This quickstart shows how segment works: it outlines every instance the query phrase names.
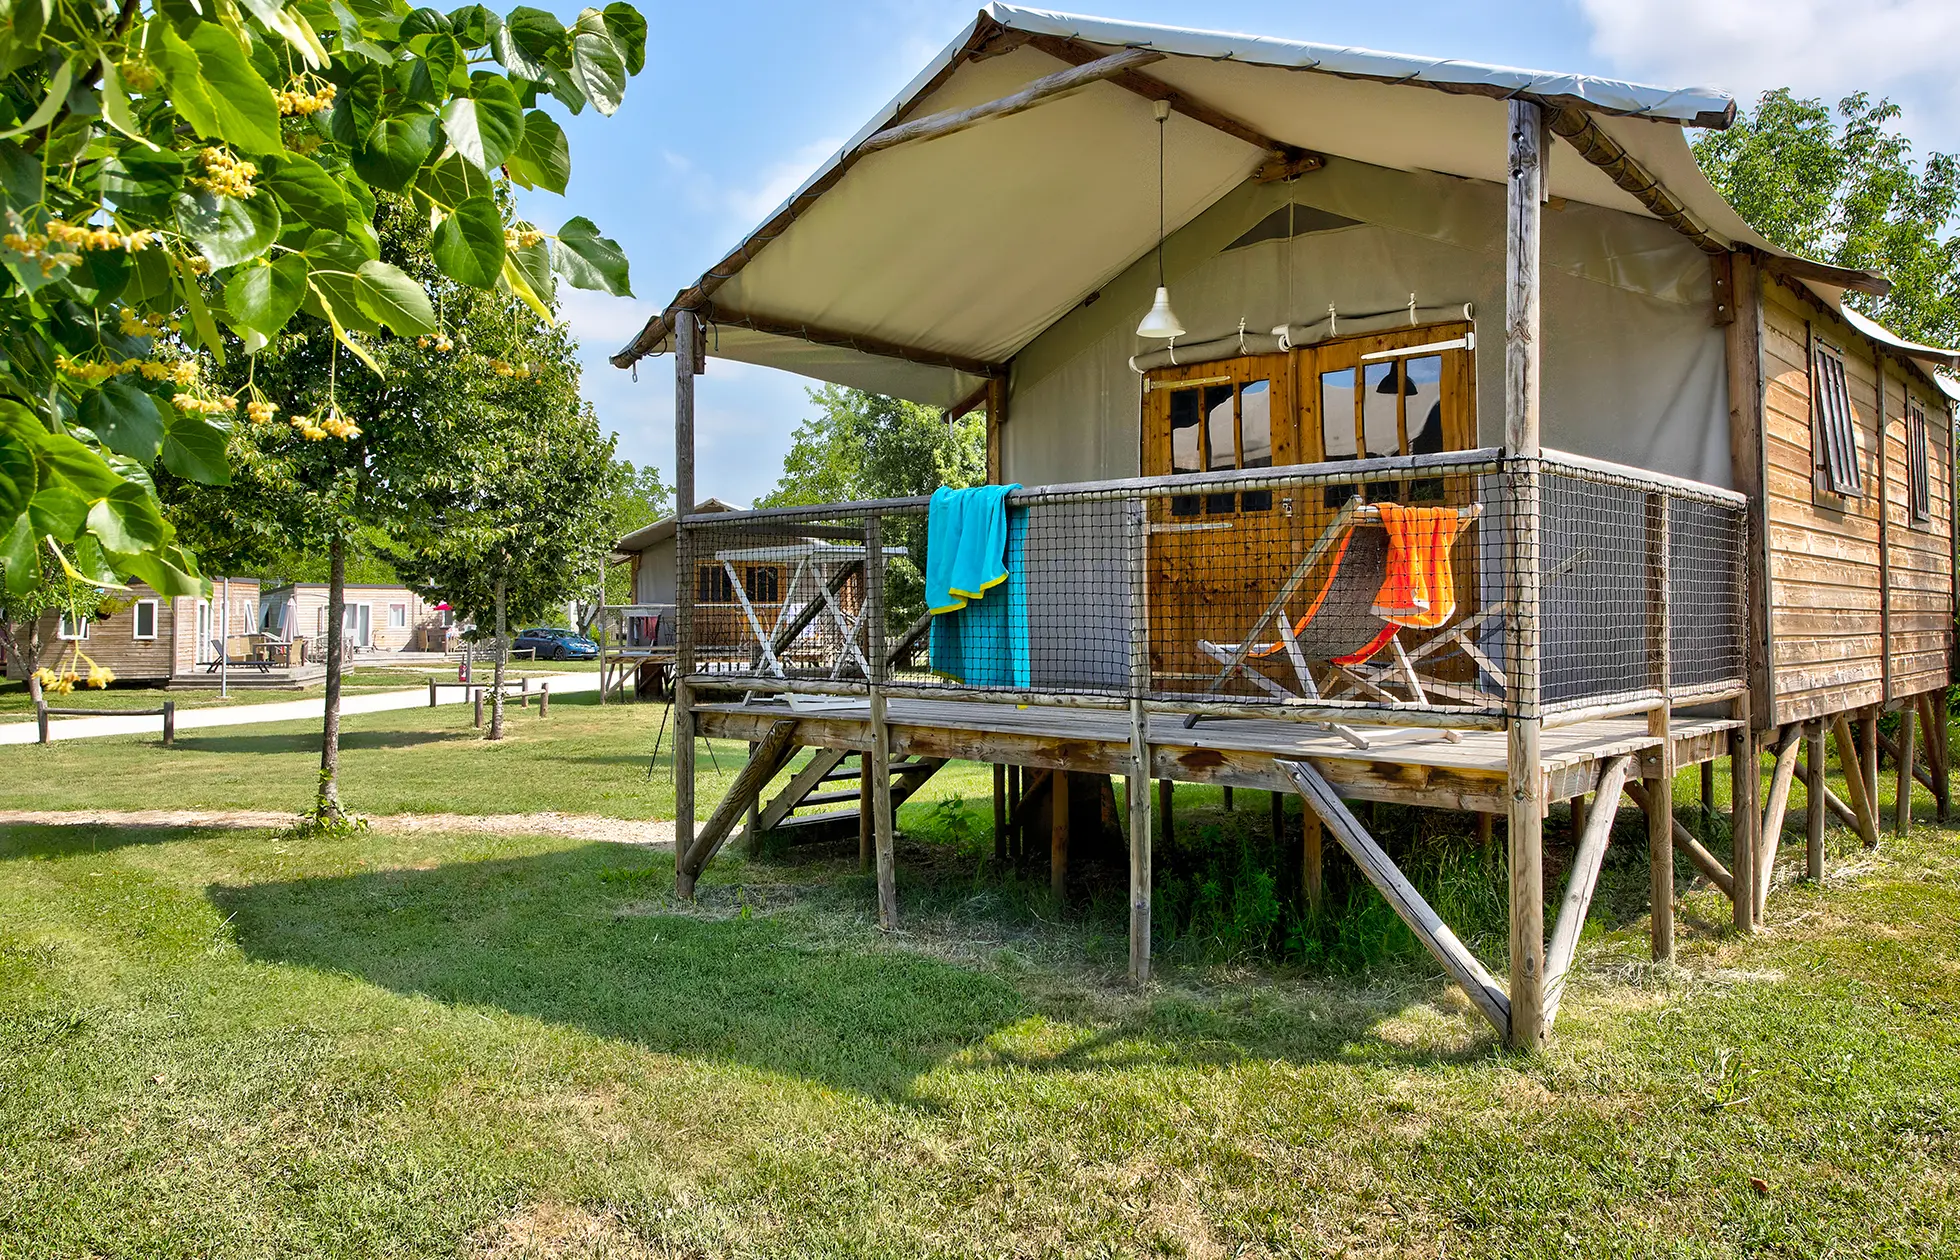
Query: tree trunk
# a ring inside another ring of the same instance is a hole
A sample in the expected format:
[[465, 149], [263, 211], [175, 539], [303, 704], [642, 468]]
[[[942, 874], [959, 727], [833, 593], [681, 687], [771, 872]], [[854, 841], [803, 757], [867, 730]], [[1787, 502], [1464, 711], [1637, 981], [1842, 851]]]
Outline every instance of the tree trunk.
[[0, 639], [4, 640], [9, 656], [17, 657], [22, 665], [27, 693], [31, 703], [38, 705], [45, 697], [38, 674], [41, 665], [42, 646], [38, 617], [32, 621], [0, 627]]
[[337, 533], [330, 541], [330, 563], [324, 718], [320, 776], [315, 812], [321, 821], [338, 821], [342, 816], [337, 780], [339, 744], [343, 630], [345, 599], [345, 542]]
[[495, 588], [496, 652], [493, 679], [493, 690], [490, 729], [488, 737], [492, 742], [504, 738], [504, 705], [503, 688], [507, 656], [506, 601], [506, 581], [501, 575], [497, 580]]

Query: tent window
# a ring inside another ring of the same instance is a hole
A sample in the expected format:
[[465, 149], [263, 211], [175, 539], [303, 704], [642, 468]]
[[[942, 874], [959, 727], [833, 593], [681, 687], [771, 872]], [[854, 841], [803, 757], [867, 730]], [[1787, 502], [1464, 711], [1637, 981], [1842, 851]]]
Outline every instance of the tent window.
[[1835, 494], [1851, 497], [1863, 495], [1854, 413], [1851, 408], [1842, 356], [1834, 349], [1820, 342], [1815, 345], [1812, 358], [1813, 440], [1815, 463], [1820, 471], [1822, 487]]
[[1931, 522], [1931, 508], [1929, 442], [1926, 418], [1923, 410], [1915, 403], [1909, 403], [1907, 413], [1907, 448], [1909, 497], [1911, 517], [1915, 523], [1925, 524]]
[[773, 566], [751, 566], [746, 569], [744, 576], [745, 587], [753, 603], [771, 604], [779, 602], [779, 570]]
[[1360, 225], [1359, 221], [1313, 207], [1289, 203], [1275, 210], [1225, 248], [1229, 250], [1243, 248], [1269, 241], [1281, 240]]

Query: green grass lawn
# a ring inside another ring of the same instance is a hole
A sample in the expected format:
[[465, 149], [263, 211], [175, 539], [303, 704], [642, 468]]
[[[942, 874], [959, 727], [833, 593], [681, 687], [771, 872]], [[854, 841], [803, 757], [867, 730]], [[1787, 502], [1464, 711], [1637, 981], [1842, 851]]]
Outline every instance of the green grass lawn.
[[[159, 707], [166, 699], [174, 702], [179, 711], [233, 705], [270, 703], [322, 697], [325, 685], [317, 683], [305, 687], [272, 689], [233, 687], [229, 698], [220, 698], [219, 688], [171, 688], [118, 684], [102, 691], [80, 688], [68, 695], [49, 698], [49, 703], [56, 708], [98, 709], [107, 712]], [[347, 669], [343, 677], [343, 694], [358, 694], [425, 686], [431, 677], [443, 682], [455, 682], [454, 666], [360, 666]], [[33, 720], [35, 710], [23, 681], [0, 679], [0, 722]], [[546, 678], [560, 672], [593, 672], [597, 666], [588, 662], [547, 663], [512, 668], [514, 677]], [[479, 678], [487, 679], [487, 672], [479, 672]]]
[[[1363, 965], [1287, 964], [1171, 948], [1150, 992], [1124, 988], [1121, 871], [1092, 871], [1068, 909], [1048, 904], [1040, 872], [993, 872], [979, 813], [986, 772], [971, 767], [943, 781], [940, 799], [908, 807], [899, 858], [902, 935], [881, 939], [853, 843], [715, 863], [694, 907], [671, 901], [672, 860], [655, 851], [554, 839], [415, 834], [301, 842], [266, 832], [0, 828], [0, 1257], [974, 1255], [1913, 1256], [1960, 1253], [1960, 934], [1960, 831], [1930, 824], [1870, 855], [1833, 829], [1829, 883], [1779, 885], [1762, 936], [1735, 939], [1720, 895], [1683, 879], [1680, 967], [1645, 962], [1643, 828], [1626, 812], [1552, 1050], [1534, 1059], [1502, 1053], [1466, 1002], [1406, 940]], [[458, 709], [352, 719], [347, 787], [361, 809], [660, 811], [669, 789], [640, 780], [660, 708], [564, 703], [545, 724], [519, 710], [504, 747], [478, 742]], [[0, 805], [297, 804], [310, 781], [307, 735], [296, 731], [162, 750], [135, 740], [0, 750]], [[1215, 794], [1179, 794], [1180, 835], [1262, 828], [1264, 808], [1219, 809]], [[1430, 893], [1502, 873], [1471, 865], [1424, 872]], [[1465, 938], [1501, 968], [1502, 919]], [[1362, 887], [1333, 928], [1370, 932]], [[1547, 884], [1556, 887], [1565, 851], [1556, 826]]]

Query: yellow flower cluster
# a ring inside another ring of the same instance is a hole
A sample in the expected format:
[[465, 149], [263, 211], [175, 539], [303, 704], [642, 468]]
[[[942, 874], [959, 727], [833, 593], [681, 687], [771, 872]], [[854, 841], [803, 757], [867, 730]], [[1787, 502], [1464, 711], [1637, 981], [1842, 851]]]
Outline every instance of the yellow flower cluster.
[[236, 397], [224, 396], [208, 399], [185, 393], [178, 393], [171, 399], [172, 405], [179, 411], [187, 415], [194, 414], [209, 416], [225, 414], [235, 410], [237, 403]]
[[539, 230], [529, 227], [520, 229], [507, 229], [505, 235], [507, 248], [525, 248], [537, 245], [545, 239], [545, 234]]
[[489, 365], [494, 374], [500, 377], [522, 379], [527, 378], [534, 374], [536, 369], [529, 363], [514, 365], [500, 359], [490, 359]]
[[246, 404], [246, 410], [248, 418], [254, 425], [267, 424], [273, 421], [279, 409], [277, 405], [263, 400], [253, 399]]
[[206, 147], [198, 154], [198, 161], [204, 172], [203, 176], [192, 176], [188, 182], [216, 194], [244, 199], [251, 197], [255, 190], [252, 182], [259, 172], [253, 163], [240, 160], [226, 150], [215, 147]]
[[0, 245], [28, 258], [38, 258], [44, 275], [51, 274], [56, 267], [79, 265], [83, 260], [81, 254], [63, 250], [48, 252], [49, 240], [45, 235], [37, 233], [8, 233], [0, 236]]
[[336, 87], [332, 84], [327, 84], [316, 91], [306, 92], [295, 90], [285, 90], [277, 93], [276, 97], [280, 113], [284, 116], [309, 116], [328, 108], [336, 96]]
[[180, 326], [178, 321], [170, 319], [159, 313], [141, 315], [132, 308], [125, 306], [119, 309], [119, 330], [122, 336], [131, 338], [157, 335], [166, 331], [176, 331]]
[[167, 381], [180, 386], [188, 386], [196, 380], [196, 364], [188, 359], [170, 361], [129, 358], [121, 360], [77, 360], [58, 354], [56, 361], [57, 368], [64, 373], [83, 382], [96, 383], [119, 375], [136, 373], [151, 381]]
[[126, 86], [138, 92], [145, 92], [156, 87], [161, 80], [161, 74], [154, 65], [146, 61], [132, 60], [124, 60], [120, 65], [121, 75]]
[[352, 422], [340, 417], [336, 410], [321, 419], [305, 416], [295, 416], [290, 419], [290, 425], [309, 441], [320, 441], [330, 436], [346, 441], [361, 436], [361, 430]]
[[454, 350], [454, 342], [445, 334], [439, 333], [433, 336], [426, 335], [418, 337], [416, 343], [417, 347], [424, 350], [433, 349], [440, 353], [448, 353]]
[[50, 221], [47, 225], [47, 240], [85, 250], [125, 250], [139, 253], [155, 241], [157, 235], [148, 229], [125, 234], [108, 227], [92, 227], [85, 225], [73, 225], [58, 221]]
[[[105, 689], [116, 677], [112, 670], [98, 664], [80, 652], [78, 646], [73, 657], [60, 671], [45, 667], [36, 671], [35, 676], [45, 692], [58, 695], [71, 693], [78, 682], [94, 689]], [[86, 673], [80, 669], [86, 663]]]

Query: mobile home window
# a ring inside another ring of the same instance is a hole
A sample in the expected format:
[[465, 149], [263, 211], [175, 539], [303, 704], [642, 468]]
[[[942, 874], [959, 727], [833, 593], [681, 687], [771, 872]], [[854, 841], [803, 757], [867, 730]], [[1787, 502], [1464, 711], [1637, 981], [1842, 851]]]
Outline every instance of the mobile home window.
[[1909, 500], [1912, 519], [1917, 523], [1929, 523], [1931, 518], [1929, 441], [1925, 412], [1915, 403], [1909, 403], [1907, 413], [1907, 453]]
[[157, 638], [157, 601], [152, 599], [136, 601], [133, 611], [133, 637], [138, 640], [153, 640]]
[[1834, 348], [1820, 342], [1814, 346], [1812, 361], [1813, 435], [1815, 460], [1823, 488], [1835, 494], [1852, 497], [1862, 496], [1862, 484], [1854, 413], [1851, 408], [1842, 355]]
[[60, 615], [57, 633], [59, 639], [66, 641], [86, 641], [89, 637], [90, 623], [87, 618], [76, 619], [64, 612]]
[[388, 626], [392, 629], [401, 629], [407, 626], [407, 608], [405, 604], [396, 603], [388, 605]]

